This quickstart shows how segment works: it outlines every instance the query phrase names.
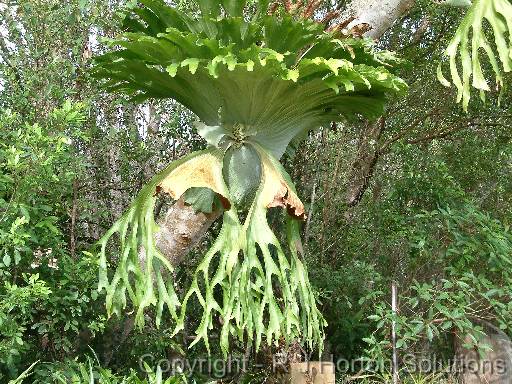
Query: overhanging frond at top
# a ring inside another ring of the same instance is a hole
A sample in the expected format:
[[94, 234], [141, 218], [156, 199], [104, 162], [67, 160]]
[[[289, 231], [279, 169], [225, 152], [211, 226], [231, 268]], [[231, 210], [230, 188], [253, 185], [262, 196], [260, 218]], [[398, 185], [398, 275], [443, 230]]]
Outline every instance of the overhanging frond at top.
[[244, 14], [245, 1], [236, 0], [205, 0], [197, 1], [201, 13], [193, 18], [157, 0], [142, 0], [142, 7], [130, 10], [125, 20], [126, 32], [108, 43], [121, 49], [99, 56], [94, 74], [106, 80], [105, 86], [111, 90], [125, 93], [138, 100], [149, 98], [172, 98], [183, 104], [208, 126], [222, 126], [229, 131], [244, 127], [244, 134], [268, 149], [279, 158], [290, 141], [299, 134], [331, 121], [359, 116], [374, 117], [382, 113], [387, 93], [399, 93], [406, 89], [405, 83], [391, 72], [389, 61], [395, 59], [387, 52], [379, 53], [373, 50], [370, 42], [361, 39], [345, 38], [324, 31], [323, 25], [310, 20], [297, 19], [283, 11], [268, 16], [268, 2], [261, 1], [254, 17], [249, 20]]

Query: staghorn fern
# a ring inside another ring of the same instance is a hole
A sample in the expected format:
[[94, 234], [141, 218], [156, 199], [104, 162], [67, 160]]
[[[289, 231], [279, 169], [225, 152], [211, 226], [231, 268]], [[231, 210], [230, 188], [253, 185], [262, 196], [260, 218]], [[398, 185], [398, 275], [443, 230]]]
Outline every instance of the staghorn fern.
[[[127, 94], [136, 102], [150, 98], [172, 98], [190, 109], [198, 118], [197, 131], [209, 143], [209, 148], [173, 163], [153, 178], [143, 189], [128, 210], [101, 240], [100, 265], [100, 289], [106, 289], [108, 313], [120, 313], [130, 299], [136, 310], [137, 325], [143, 326], [145, 309], [153, 305], [157, 308], [157, 325], [167, 309], [175, 322], [175, 334], [183, 328], [189, 300], [196, 298], [204, 310], [193, 344], [203, 340], [208, 348], [208, 331], [213, 328], [216, 316], [221, 319], [220, 346], [226, 354], [231, 337], [253, 343], [258, 349], [264, 337], [269, 345], [283, 338], [287, 341], [301, 340], [311, 347], [322, 346], [325, 322], [316, 305], [316, 301], [302, 258], [299, 224], [304, 215], [304, 208], [288, 175], [278, 161], [288, 147], [295, 144], [311, 130], [333, 121], [377, 116], [382, 113], [387, 95], [404, 92], [407, 85], [390, 71], [397, 60], [388, 52], [375, 52], [369, 41], [344, 37], [335, 32], [325, 32], [322, 24], [286, 12], [286, 7], [278, 9], [261, 0], [252, 19], [248, 20], [245, 0], [197, 0], [198, 14], [191, 17], [157, 0], [141, 0], [141, 7], [128, 10], [125, 20], [125, 32], [108, 44], [120, 48], [97, 58], [93, 75], [105, 80], [106, 89]], [[231, 205], [224, 211], [222, 228], [217, 238], [198, 266], [191, 286], [182, 301], [175, 294], [171, 272], [173, 268], [156, 247], [153, 237], [158, 230], [153, 215], [157, 189], [177, 199], [185, 193], [206, 189], [226, 198]], [[267, 223], [267, 209], [281, 206], [286, 216], [287, 247], [283, 247]], [[107, 246], [116, 233], [120, 240], [117, 267], [112, 277], [108, 278]], [[240, 222], [239, 211], [246, 213], [244, 222]], [[138, 260], [143, 248], [144, 260]]]
[[[496, 80], [497, 87], [502, 90], [504, 86], [503, 79], [503, 72], [510, 72], [512, 68], [512, 44], [511, 40], [512, 26], [512, 4], [507, 0], [475, 0], [458, 28], [454, 37], [445, 51], [445, 56], [449, 59], [451, 78], [457, 89], [457, 103], [462, 101], [463, 109], [467, 111], [471, 95], [471, 86], [479, 90], [483, 101], [485, 96], [484, 92], [491, 90], [482, 70], [479, 51], [483, 49], [491, 64]], [[496, 54], [484, 31], [484, 23], [486, 19], [492, 29], [497, 50]], [[451, 83], [443, 76], [441, 65], [438, 66], [438, 78], [442, 84], [449, 87]], [[459, 61], [462, 68], [462, 79], [457, 66]], [[508, 33], [508, 43], [506, 37]]]

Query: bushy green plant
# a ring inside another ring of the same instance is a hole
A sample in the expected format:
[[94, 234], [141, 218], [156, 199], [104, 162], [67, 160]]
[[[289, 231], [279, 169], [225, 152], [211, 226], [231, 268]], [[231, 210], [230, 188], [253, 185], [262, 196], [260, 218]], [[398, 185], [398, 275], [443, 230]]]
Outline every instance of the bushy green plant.
[[[416, 374], [400, 373], [400, 383], [407, 384], [455, 384], [458, 382], [456, 378], [443, 374]], [[342, 377], [337, 383], [342, 384], [388, 384], [393, 382], [393, 377], [391, 373], [387, 372], [372, 374], [365, 374], [354, 376], [349, 376], [345, 378]]]
[[44, 281], [40, 281], [38, 274], [29, 275], [24, 274], [20, 282], [21, 286], [6, 281], [0, 291], [0, 363], [5, 370], [10, 371], [14, 371], [22, 354], [28, 350], [30, 346], [25, 339], [25, 333], [30, 327], [34, 319], [34, 314], [33, 307], [47, 299], [51, 293], [51, 291]]
[[149, 366], [145, 365], [145, 378], [141, 378], [135, 371], [131, 370], [129, 374], [125, 375], [118, 375], [113, 373], [108, 369], [102, 368], [97, 361], [97, 359], [88, 358], [86, 363], [69, 360], [61, 363], [49, 364], [44, 364], [41, 368], [35, 363], [17, 379], [8, 383], [11, 384], [22, 384], [29, 375], [33, 375], [31, 378], [33, 384], [196, 384], [196, 381], [182, 374], [177, 374], [166, 377], [159, 366], [155, 371], [151, 370]]
[[80, 347], [78, 335], [85, 331], [92, 334], [103, 329], [105, 321], [102, 306], [95, 306], [97, 277], [95, 273], [96, 261], [80, 253], [80, 261], [70, 256], [67, 241], [69, 226], [69, 210], [73, 192], [73, 182], [81, 172], [80, 160], [71, 144], [73, 138], [81, 139], [79, 130], [84, 119], [84, 105], [67, 102], [62, 107], [50, 113], [48, 119], [35, 123], [26, 122], [17, 114], [5, 110], [0, 116], [0, 206], [0, 275], [3, 282], [0, 290], [0, 377], [14, 377], [32, 361], [38, 358], [53, 358], [66, 356]]
[[0, 131], [2, 135], [0, 146], [0, 215], [1, 221], [0, 235], [2, 275], [9, 272], [5, 269], [16, 266], [27, 268], [36, 258], [34, 254], [38, 249], [43, 253], [51, 252], [53, 258], [57, 258], [65, 253], [65, 236], [62, 229], [66, 212], [65, 203], [68, 199], [73, 179], [76, 177], [76, 163], [73, 157], [71, 143], [69, 136], [71, 130], [76, 129], [83, 120], [82, 107], [67, 103], [64, 108], [55, 111], [45, 125], [23, 121], [19, 115], [7, 111], [0, 114]]
[[[398, 350], [411, 350], [412, 346], [423, 341], [433, 342], [437, 338], [444, 338], [451, 333], [464, 340], [467, 335], [473, 341], [465, 347], [470, 348], [478, 347], [481, 352], [485, 352], [487, 347], [479, 342], [484, 333], [478, 319], [490, 319], [503, 330], [509, 330], [512, 325], [510, 315], [512, 308], [510, 292], [512, 292], [512, 276], [509, 271], [512, 264], [512, 235], [507, 226], [478, 209], [472, 203], [468, 202], [458, 209], [442, 208], [416, 215], [414, 227], [417, 233], [412, 239], [418, 241], [411, 244], [414, 251], [412, 255], [419, 263], [431, 259], [435, 260], [422, 273], [427, 277], [420, 281], [413, 281], [411, 287], [404, 287], [400, 295], [400, 313], [394, 313], [384, 299], [375, 305], [375, 314], [370, 316], [370, 320], [374, 321], [378, 333], [366, 339], [369, 344], [369, 353], [374, 356], [385, 356], [389, 351], [389, 342], [386, 338], [392, 322], [395, 321], [398, 337], [397, 346]], [[435, 233], [424, 232], [426, 228], [433, 228]], [[432, 274], [431, 278], [428, 269]]]

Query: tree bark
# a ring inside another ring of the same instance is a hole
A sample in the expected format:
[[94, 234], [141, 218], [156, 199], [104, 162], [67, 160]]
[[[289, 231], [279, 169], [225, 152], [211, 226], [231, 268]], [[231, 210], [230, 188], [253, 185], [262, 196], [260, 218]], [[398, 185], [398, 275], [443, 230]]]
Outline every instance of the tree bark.
[[160, 229], [155, 235], [156, 246], [169, 261], [174, 266], [179, 265], [184, 259], [188, 252], [196, 246], [205, 234], [209, 227], [221, 216], [222, 210], [218, 210], [208, 214], [200, 212], [196, 212], [193, 207], [186, 205], [182, 197], [169, 209], [163, 220], [159, 223]]
[[352, 165], [349, 176], [349, 181], [346, 194], [347, 205], [350, 207], [357, 205], [361, 200], [369, 185], [370, 179], [372, 178], [379, 155], [379, 141], [385, 126], [385, 121], [382, 116], [378, 121], [367, 124], [362, 130], [358, 145], [358, 151]]
[[355, 19], [348, 24], [347, 29], [350, 29], [355, 26], [362, 24], [367, 24], [370, 29], [364, 36], [378, 39], [392, 26], [394, 22], [407, 12], [414, 4], [416, 0], [353, 0], [349, 5], [345, 11], [341, 13], [341, 20]]
[[[369, 123], [363, 127], [356, 157], [353, 163], [349, 178], [348, 188], [346, 194], [346, 202], [349, 207], [356, 206], [362, 199], [372, 177], [380, 154], [378, 143], [385, 126], [385, 120], [382, 118], [373, 123]], [[416, 0], [383, 0], [379, 1], [357, 0], [353, 0], [350, 4], [346, 11], [341, 14], [344, 19], [355, 18], [347, 27], [349, 29], [354, 26], [361, 24], [367, 24], [370, 29], [364, 36], [378, 39], [392, 26], [394, 22], [410, 10], [414, 4]]]
[[473, 319], [474, 322], [482, 326], [486, 335], [479, 341], [479, 345], [486, 345], [491, 347], [490, 351], [485, 352], [483, 357], [476, 348], [468, 349], [464, 347], [464, 344], [471, 344], [472, 340], [470, 336], [458, 335], [456, 330], [454, 331], [456, 355], [457, 368], [460, 376], [461, 383], [466, 384], [510, 384], [512, 380], [512, 342], [508, 336], [501, 330], [485, 320], [481, 320]]

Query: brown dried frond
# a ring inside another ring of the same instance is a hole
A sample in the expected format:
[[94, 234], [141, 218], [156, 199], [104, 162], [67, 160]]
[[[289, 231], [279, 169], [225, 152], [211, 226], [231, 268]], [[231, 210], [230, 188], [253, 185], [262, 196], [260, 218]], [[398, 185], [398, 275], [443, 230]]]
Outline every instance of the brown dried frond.
[[345, 20], [344, 20], [337, 24], [332, 25], [328, 30], [330, 32], [340, 32], [344, 29], [354, 20], [355, 20], [355, 17], [352, 16]]
[[320, 6], [322, 4], [322, 0], [308, 0], [308, 3], [304, 10], [302, 14], [302, 18], [309, 19], [313, 17], [315, 12]]
[[268, 15], [273, 15], [276, 11], [278, 8], [280, 4], [279, 2], [275, 2], [273, 3], [272, 3], [268, 10]]

